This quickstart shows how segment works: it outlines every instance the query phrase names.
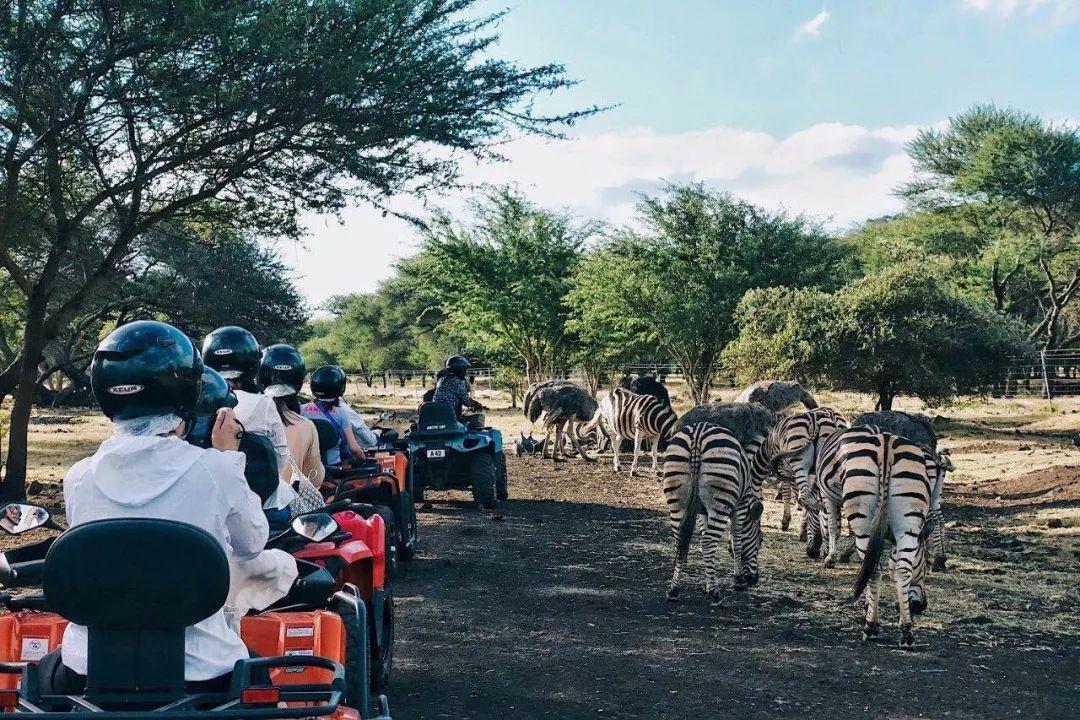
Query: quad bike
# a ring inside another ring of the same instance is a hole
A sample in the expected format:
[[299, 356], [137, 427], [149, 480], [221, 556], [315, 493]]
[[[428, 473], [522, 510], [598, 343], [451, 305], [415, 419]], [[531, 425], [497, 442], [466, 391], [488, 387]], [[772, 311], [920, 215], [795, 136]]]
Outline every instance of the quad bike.
[[472, 489], [474, 501], [486, 509], [495, 509], [497, 502], [508, 498], [506, 467], [501, 433], [492, 427], [474, 428], [458, 420], [452, 407], [444, 403], [426, 402], [419, 407], [418, 420], [404, 439], [414, 477], [415, 499], [422, 502], [424, 490]]
[[[269, 540], [267, 547], [285, 550], [298, 560], [327, 570], [334, 579], [334, 589], [364, 604], [369, 621], [367, 631], [368, 674], [371, 689], [377, 692], [386, 688], [391, 674], [394, 636], [394, 606], [387, 569], [385, 523], [372, 506], [340, 500], [314, 512], [302, 515], [294, 519], [290, 528]], [[243, 618], [244, 627], [265, 625], [264, 616]], [[348, 679], [355, 677], [351, 663], [346, 663]], [[257, 652], [262, 653], [264, 645], [248, 643]]]
[[[368, 450], [365, 458], [355, 458], [347, 464], [326, 466], [326, 474], [321, 491], [328, 502], [347, 499], [380, 507], [389, 532], [391, 555], [391, 568], [396, 567], [396, 560], [408, 561], [416, 556], [418, 537], [418, 524], [414, 504], [414, 492], [412, 470], [402, 442], [398, 439], [396, 431], [376, 424], [373, 428], [381, 440], [376, 447]], [[337, 432], [328, 420], [312, 417], [319, 434], [320, 448], [325, 465], [328, 452], [339, 443]], [[387, 411], [380, 414], [379, 423], [394, 418], [393, 411]]]
[[[7, 588], [41, 584], [43, 593], [26, 597], [0, 596], [15, 617], [3, 624], [0, 645], [8, 657], [18, 647], [19, 657], [0, 664], [5, 689], [0, 689], [0, 710], [59, 720], [81, 712], [106, 720], [202, 720], [212, 716], [224, 720], [281, 720], [331, 716], [334, 720], [389, 719], [387, 699], [380, 697], [374, 712], [366, 682], [350, 689], [339, 657], [307, 651], [276, 653], [236, 662], [228, 691], [192, 692], [184, 681], [185, 628], [215, 613], [225, 602], [229, 586], [229, 566], [224, 550], [211, 535], [191, 525], [160, 519], [111, 519], [87, 523], [68, 530], [55, 539], [0, 556], [0, 580]], [[84, 690], [56, 687], [62, 669], [56, 648], [68, 621], [88, 627], [88, 669]], [[300, 607], [326, 603], [330, 594], [348, 604], [348, 595], [334, 592], [335, 581], [326, 570], [308, 566], [286, 600]], [[19, 510], [37, 521], [1, 528], [15, 535], [38, 527], [54, 527], [47, 509], [20, 503]], [[357, 622], [364, 626], [367, 619], [363, 603], [351, 603]], [[366, 654], [359, 651], [354, 660], [366, 664]]]

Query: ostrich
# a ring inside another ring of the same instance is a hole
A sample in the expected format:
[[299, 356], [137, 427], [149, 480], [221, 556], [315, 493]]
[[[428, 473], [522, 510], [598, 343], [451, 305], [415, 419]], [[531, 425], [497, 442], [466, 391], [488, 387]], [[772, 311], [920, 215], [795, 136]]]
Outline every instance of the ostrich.
[[919, 413], [908, 413], [901, 411], [877, 411], [860, 414], [852, 420], [852, 426], [867, 425], [877, 426], [886, 431], [923, 445], [931, 449], [937, 450], [939, 437], [931, 419], [926, 415]]
[[725, 428], [735, 435], [742, 445], [747, 456], [748, 460], [752, 459], [758, 448], [779, 420], [778, 415], [772, 410], [757, 402], [737, 402], [733, 403], [716, 402], [709, 404], [696, 406], [682, 415], [677, 424], [676, 430], [703, 422], [714, 424]]
[[652, 375], [642, 375], [634, 379], [631, 383], [630, 389], [632, 393], [651, 395], [670, 407], [671, 403], [669, 392], [667, 388]]
[[798, 383], [793, 381], [785, 381], [765, 380], [748, 386], [736, 399], [735, 403], [759, 403], [773, 412], [780, 413], [799, 403], [803, 404], [807, 409], [813, 409], [819, 406], [813, 396]]
[[[532, 424], [540, 420], [545, 431], [544, 456], [546, 457], [547, 447], [552, 447], [552, 461], [559, 462], [559, 454], [563, 452], [564, 433], [568, 434], [575, 450], [582, 459], [589, 461], [596, 460], [587, 455], [582, 448], [577, 433], [577, 424], [590, 422], [596, 415], [598, 408], [597, 402], [586, 390], [567, 380], [554, 380], [535, 384], [526, 392], [524, 406], [525, 415]], [[554, 444], [550, 444], [552, 430], [556, 431]]]

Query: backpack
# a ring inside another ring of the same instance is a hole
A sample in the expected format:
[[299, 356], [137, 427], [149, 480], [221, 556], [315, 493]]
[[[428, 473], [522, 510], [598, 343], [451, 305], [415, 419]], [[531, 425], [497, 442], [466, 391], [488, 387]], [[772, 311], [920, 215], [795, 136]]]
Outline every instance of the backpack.
[[244, 473], [250, 489], [258, 495], [263, 504], [273, 495], [279, 484], [279, 474], [276, 450], [271, 439], [267, 436], [255, 433], [242, 432], [239, 449], [246, 457], [246, 463]]

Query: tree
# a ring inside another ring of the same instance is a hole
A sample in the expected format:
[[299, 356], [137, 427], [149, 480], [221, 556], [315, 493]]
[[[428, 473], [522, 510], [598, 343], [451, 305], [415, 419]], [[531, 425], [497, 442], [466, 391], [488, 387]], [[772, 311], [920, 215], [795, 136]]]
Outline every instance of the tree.
[[1028, 349], [1022, 324], [994, 312], [987, 304], [962, 297], [922, 266], [907, 263], [862, 279], [832, 293], [778, 289], [748, 293], [737, 313], [741, 335], [724, 353], [725, 364], [746, 381], [777, 375], [877, 394], [879, 409], [890, 410], [897, 394], [915, 395], [930, 403], [940, 403], [961, 394], [988, 391], [998, 382], [1010, 359]]
[[603, 332], [615, 346], [611, 352], [656, 345], [673, 359], [685, 377], [695, 403], [707, 402], [722, 348], [738, 333], [732, 323], [736, 305], [748, 289], [773, 286], [828, 286], [842, 281], [846, 267], [841, 249], [822, 230], [804, 218], [769, 212], [698, 184], [671, 186], [663, 197], [644, 197], [639, 206], [643, 232], [624, 232], [589, 257], [578, 272], [569, 301], [574, 313], [573, 328], [586, 339], [593, 332]]
[[38, 363], [48, 342], [73, 320], [102, 287], [117, 280], [122, 263], [152, 228], [164, 222], [226, 222], [270, 236], [299, 234], [297, 216], [303, 210], [334, 212], [352, 200], [375, 201], [392, 193], [420, 193], [455, 182], [460, 157], [497, 158], [493, 145], [513, 131], [548, 133], [592, 111], [545, 118], [530, 111], [533, 96], [569, 85], [559, 65], [523, 68], [492, 56], [494, 16], [468, 17], [476, 0], [229, 0], [154, 2], [147, 0], [15, 0], [0, 9], [0, 225], [0, 266], [23, 297], [24, 319], [18, 358], [0, 373], [0, 398], [16, 387], [3, 496], [20, 497], [25, 477], [26, 437]]
[[[92, 402], [87, 369], [97, 340], [113, 327], [140, 317], [154, 317], [174, 324], [197, 341], [214, 328], [234, 323], [250, 329], [263, 344], [301, 339], [308, 315], [303, 299], [276, 253], [256, 240], [223, 228], [192, 236], [191, 228], [159, 226], [141, 243], [140, 253], [123, 265], [123, 280], [104, 286], [88, 304], [88, 308], [46, 345], [37, 382], [39, 398], [56, 404]], [[53, 380], [51, 390], [41, 384]], [[0, 334], [5, 329], [0, 318]]]
[[998, 306], [1005, 306], [1007, 293], [1016, 287], [1031, 294], [1039, 314], [1030, 333], [1047, 349], [1068, 345], [1080, 339], [1078, 328], [1067, 326], [1068, 309], [1080, 288], [1080, 243], [1076, 240], [1080, 221], [1080, 131], [1071, 126], [1049, 124], [1034, 116], [992, 106], [976, 106], [963, 115], [951, 119], [944, 130], [924, 130], [909, 146], [917, 177], [900, 191], [914, 209], [953, 214], [966, 222], [993, 252], [989, 273]]
[[449, 328], [475, 345], [514, 359], [522, 366], [528, 383], [544, 378], [566, 363], [570, 349], [566, 329], [568, 309], [564, 303], [585, 242], [594, 234], [594, 226], [576, 224], [570, 216], [537, 208], [524, 197], [507, 187], [490, 191], [484, 200], [472, 206], [476, 221], [468, 227], [458, 225], [446, 214], [438, 214], [427, 228], [424, 240], [424, 279], [438, 297]]

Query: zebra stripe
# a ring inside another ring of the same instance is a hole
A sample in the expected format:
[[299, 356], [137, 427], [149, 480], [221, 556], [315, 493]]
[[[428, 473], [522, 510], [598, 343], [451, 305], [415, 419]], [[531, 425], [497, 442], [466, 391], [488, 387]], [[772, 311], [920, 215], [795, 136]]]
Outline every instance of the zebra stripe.
[[630, 474], [634, 475], [640, 455], [641, 440], [646, 439], [652, 440], [652, 471], [657, 471], [660, 446], [667, 442], [677, 421], [677, 415], [669, 405], [650, 395], [640, 395], [621, 388], [616, 388], [600, 402], [599, 417], [603, 431], [613, 436], [613, 461], [614, 471], [620, 471], [619, 451], [623, 437], [634, 437], [633, 459]]
[[927, 474], [928, 458], [933, 454], [921, 445], [872, 427], [863, 426], [837, 432], [827, 441], [817, 465], [817, 489], [826, 506], [830, 543], [830, 558], [834, 563], [842, 512], [853, 532], [862, 564], [852, 594], [864, 596], [866, 609], [863, 637], [868, 640], [881, 632], [878, 618], [881, 571], [879, 567], [887, 539], [892, 541], [892, 575], [896, 588], [900, 613], [901, 647], [913, 647], [911, 593], [923, 548], [923, 530], [931, 505], [932, 483]]
[[669, 442], [664, 462], [662, 482], [675, 549], [674, 567], [668, 597], [673, 600], [679, 598], [681, 569], [687, 558], [692, 535], [696, 525], [703, 525], [701, 545], [705, 572], [705, 591], [711, 602], [720, 602], [719, 575], [719, 552], [727, 526], [731, 525], [731, 544], [734, 563], [734, 589], [744, 590], [757, 582], [759, 576], [758, 553], [763, 539], [760, 522], [762, 505], [749, 476], [747, 459], [737, 438], [726, 429], [707, 423], [699, 423], [681, 429]]

